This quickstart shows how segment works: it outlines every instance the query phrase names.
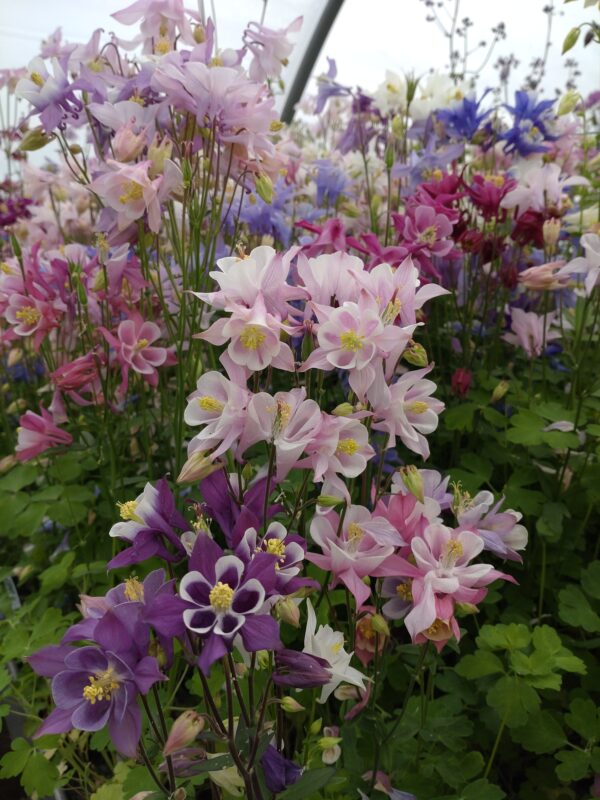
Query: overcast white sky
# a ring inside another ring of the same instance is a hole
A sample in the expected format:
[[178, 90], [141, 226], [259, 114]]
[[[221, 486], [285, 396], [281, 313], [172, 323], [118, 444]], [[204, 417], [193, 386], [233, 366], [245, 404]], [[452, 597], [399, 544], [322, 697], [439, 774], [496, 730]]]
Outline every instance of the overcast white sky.
[[[441, 71], [447, 63], [448, 44], [434, 24], [425, 22], [426, 7], [418, 0], [346, 0], [324, 47], [315, 73], [326, 70], [325, 56], [335, 57], [338, 64], [338, 80], [372, 90], [384, 79], [385, 68], [422, 74], [433, 68]], [[15, 67], [26, 64], [37, 52], [39, 41], [62, 24], [64, 38], [69, 41], [86, 41], [95, 28], [101, 27], [127, 37], [132, 35], [132, 29], [117, 25], [109, 14], [126, 6], [127, 0], [0, 0], [0, 67]], [[517, 88], [532, 58], [541, 55], [544, 46], [546, 18], [541, 9], [550, 0], [461, 0], [460, 17], [469, 16], [475, 24], [470, 33], [473, 42], [491, 38], [490, 28], [501, 20], [505, 21], [508, 37], [500, 45], [480, 78], [479, 87], [495, 84], [496, 79], [492, 66], [498, 55], [513, 52], [522, 63], [512, 88]], [[584, 9], [582, 0], [564, 5], [561, 0], [553, 0], [562, 15], [555, 19], [545, 88], [550, 96], [555, 87], [564, 87], [564, 59], [560, 54], [563, 39], [570, 28], [598, 14], [597, 9]], [[238, 46], [243, 29], [249, 20], [259, 20], [263, 4], [262, 0], [214, 0], [218, 25], [220, 46]], [[268, 0], [266, 24], [279, 27], [301, 14], [306, 18], [298, 49], [310, 32], [326, 0]], [[582, 74], [579, 84], [584, 93], [600, 88], [600, 59], [597, 44], [584, 49], [579, 42], [570, 54], [580, 62]], [[199, 0], [189, 0], [188, 5], [196, 9]], [[205, 0], [206, 10], [210, 13], [211, 0]], [[472, 67], [477, 66], [478, 57], [474, 57]]]

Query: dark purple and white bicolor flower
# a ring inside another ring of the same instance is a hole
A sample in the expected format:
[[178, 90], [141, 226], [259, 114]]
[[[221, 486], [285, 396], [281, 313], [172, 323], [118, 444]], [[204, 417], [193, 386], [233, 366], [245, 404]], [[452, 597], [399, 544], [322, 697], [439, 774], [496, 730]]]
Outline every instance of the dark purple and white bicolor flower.
[[210, 536], [198, 536], [190, 561], [191, 570], [181, 581], [179, 594], [189, 605], [183, 616], [186, 627], [204, 640], [199, 662], [201, 668], [207, 675], [212, 664], [232, 649], [234, 638], [239, 634], [246, 650], [252, 652], [263, 649], [276, 649], [280, 647], [278, 623], [269, 614], [262, 611], [265, 601], [274, 590], [276, 578], [274, 555], [264, 552], [256, 553], [248, 564], [235, 555], [226, 555]]
[[247, 564], [256, 554], [263, 552], [275, 556], [275, 570], [276, 576], [275, 589], [278, 594], [291, 594], [307, 582], [295, 579], [301, 570], [306, 550], [306, 544], [302, 538], [293, 534], [289, 534], [284, 526], [278, 522], [271, 522], [268, 527], [263, 537], [259, 537], [255, 528], [248, 528], [234, 553]]

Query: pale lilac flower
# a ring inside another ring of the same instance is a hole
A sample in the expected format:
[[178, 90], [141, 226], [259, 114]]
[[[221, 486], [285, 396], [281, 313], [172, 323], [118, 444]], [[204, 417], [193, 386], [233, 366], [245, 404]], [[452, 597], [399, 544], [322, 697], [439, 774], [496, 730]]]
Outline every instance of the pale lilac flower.
[[241, 436], [246, 424], [246, 415], [250, 394], [246, 388], [231, 381], [217, 371], [211, 371], [203, 374], [198, 380], [197, 388], [187, 399], [188, 403], [184, 416], [185, 423], [192, 426], [202, 425], [203, 429], [190, 442], [189, 452], [212, 450], [211, 458], [215, 458], [228, 450]]
[[573, 186], [586, 186], [590, 184], [586, 178], [579, 176], [561, 177], [561, 167], [555, 163], [548, 163], [541, 166], [537, 165], [528, 168], [524, 175], [520, 178], [518, 186], [508, 193], [502, 200], [500, 204], [502, 208], [510, 209], [518, 207], [518, 215], [522, 214], [528, 209], [536, 211], [542, 211], [548, 207], [560, 207], [563, 200], [563, 191]]
[[250, 22], [244, 33], [243, 39], [246, 46], [253, 56], [249, 68], [250, 79], [261, 82], [269, 78], [279, 78], [283, 66], [287, 65], [289, 57], [293, 49], [293, 45], [287, 38], [288, 34], [298, 32], [302, 25], [302, 17], [298, 17], [285, 28], [274, 30], [254, 22]]
[[581, 245], [585, 251], [585, 256], [576, 258], [569, 262], [561, 269], [557, 275], [559, 277], [575, 274], [581, 274], [585, 275], [584, 282], [585, 289], [587, 296], [590, 296], [595, 286], [598, 284], [600, 275], [600, 235], [593, 233], [586, 233], [581, 238]]
[[493, 494], [488, 491], [481, 491], [472, 498], [462, 496], [455, 512], [460, 530], [470, 530], [480, 535], [484, 541], [484, 547], [499, 556], [513, 560], [523, 561], [517, 551], [525, 549], [528, 539], [528, 533], [525, 527], [519, 523], [523, 515], [511, 509], [501, 512], [500, 508], [504, 498], [495, 503]]
[[512, 320], [511, 324], [512, 332], [505, 333], [502, 338], [509, 343], [522, 347], [530, 358], [539, 357], [542, 353], [543, 347], [552, 341], [561, 337], [560, 331], [552, 330], [551, 327], [556, 317], [556, 311], [549, 312], [545, 315], [539, 315], [534, 312], [527, 312], [517, 307], [512, 307], [510, 311]]

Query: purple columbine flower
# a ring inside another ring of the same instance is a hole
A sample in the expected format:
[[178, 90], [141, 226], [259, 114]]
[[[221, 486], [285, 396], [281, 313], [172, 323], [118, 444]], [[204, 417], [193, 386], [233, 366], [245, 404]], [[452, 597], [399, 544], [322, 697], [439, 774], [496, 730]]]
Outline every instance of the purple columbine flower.
[[[185, 549], [175, 529], [185, 532], [189, 531], [190, 526], [176, 509], [174, 497], [166, 481], [163, 477], [154, 487], [148, 482], [142, 493], [134, 500], [118, 503], [121, 521], [112, 526], [109, 535], [129, 542], [131, 546], [120, 553], [108, 563], [108, 568], [112, 569], [139, 563], [155, 556], [171, 562], [180, 560], [185, 554]], [[166, 547], [167, 543], [171, 544], [173, 552]]]
[[330, 682], [332, 672], [330, 664], [326, 659], [302, 652], [286, 649], [282, 649], [275, 653], [275, 669], [272, 676], [273, 682], [278, 685], [292, 687], [301, 689], [321, 687]]
[[268, 745], [260, 759], [260, 763], [262, 767], [267, 787], [272, 793], [277, 794], [283, 791], [287, 787], [297, 782], [303, 773], [303, 769], [292, 761], [286, 758], [272, 745]]
[[305, 541], [297, 535], [289, 534], [283, 525], [277, 522], [271, 522], [263, 537], [259, 537], [255, 528], [248, 528], [234, 553], [245, 562], [249, 563], [256, 553], [265, 552], [275, 556], [275, 591], [280, 594], [289, 594], [306, 585], [307, 581], [295, 578], [301, 570], [306, 551]]
[[141, 715], [137, 703], [137, 693], [146, 694], [155, 682], [166, 679], [159, 670], [156, 659], [148, 655], [136, 661], [102, 646], [88, 646], [77, 648], [62, 645], [43, 648], [27, 660], [38, 674], [52, 678], [52, 694], [56, 706], [35, 734], [35, 738], [48, 734], [65, 733], [74, 728], [86, 731], [97, 731], [108, 725], [110, 736], [118, 752], [134, 759], [141, 734]]
[[268, 614], [261, 613], [266, 598], [273, 592], [275, 584], [275, 557], [265, 552], [256, 553], [248, 565], [235, 555], [225, 555], [222, 549], [207, 535], [200, 535], [196, 541], [190, 561], [191, 571], [181, 580], [180, 595], [189, 605], [183, 616], [186, 627], [205, 640], [198, 664], [207, 675], [213, 662], [232, 650], [234, 637], [239, 634], [246, 649], [251, 652], [263, 649], [276, 649], [280, 647], [278, 623]]

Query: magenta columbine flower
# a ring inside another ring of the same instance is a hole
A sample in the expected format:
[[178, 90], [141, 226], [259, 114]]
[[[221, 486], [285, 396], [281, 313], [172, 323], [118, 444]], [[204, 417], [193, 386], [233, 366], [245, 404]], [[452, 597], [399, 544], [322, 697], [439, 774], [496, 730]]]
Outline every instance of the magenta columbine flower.
[[265, 600], [272, 591], [275, 583], [275, 556], [266, 552], [257, 553], [248, 565], [235, 555], [225, 555], [219, 546], [208, 535], [200, 535], [197, 539], [190, 561], [191, 570], [182, 580], [180, 586], [180, 596], [190, 604], [183, 616], [186, 627], [205, 641], [199, 660], [199, 666], [207, 675], [212, 664], [232, 649], [235, 636], [239, 633], [246, 649], [251, 652], [263, 649], [277, 649], [280, 645], [278, 624], [269, 614], [261, 613]]
[[73, 441], [72, 436], [55, 425], [49, 411], [41, 407], [41, 416], [31, 411], [27, 411], [19, 420], [18, 437], [16, 448], [16, 456], [19, 461], [28, 461], [49, 449], [62, 445], [67, 446], [71, 445]]

